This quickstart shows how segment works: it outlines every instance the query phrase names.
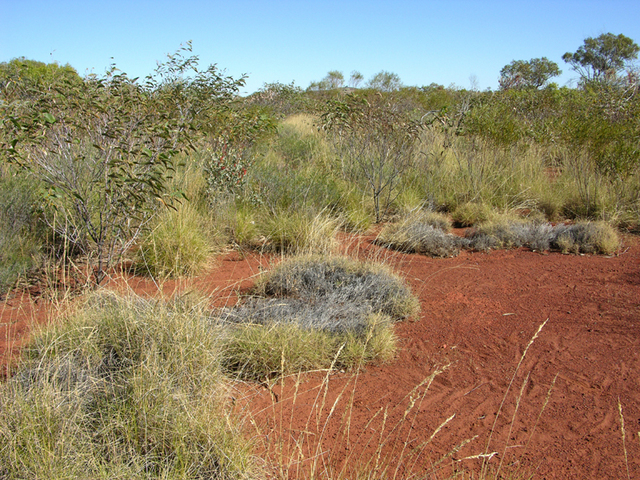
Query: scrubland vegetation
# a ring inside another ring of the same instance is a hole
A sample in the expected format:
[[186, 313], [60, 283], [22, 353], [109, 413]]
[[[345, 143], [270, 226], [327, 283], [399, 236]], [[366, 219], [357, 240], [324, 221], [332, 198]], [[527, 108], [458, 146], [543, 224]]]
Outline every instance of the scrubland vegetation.
[[[261, 380], [312, 369], [358, 369], [364, 362], [392, 360], [395, 346], [393, 322], [417, 313], [417, 303], [402, 282], [384, 267], [335, 256], [339, 231], [362, 233], [379, 223], [378, 245], [439, 257], [454, 256], [463, 248], [477, 250], [526, 247], [536, 251], [555, 250], [565, 253], [614, 254], [620, 245], [618, 231], [637, 232], [640, 224], [640, 103], [636, 71], [621, 72], [638, 51], [631, 44], [624, 59], [601, 66], [584, 55], [600, 45], [587, 43], [565, 60], [582, 75], [577, 88], [559, 87], [549, 81], [560, 70], [545, 58], [514, 62], [503, 69], [500, 90], [483, 92], [436, 85], [408, 87], [384, 70], [361, 88], [343, 88], [345, 78], [335, 71], [305, 91], [295, 85], [269, 84], [247, 98], [237, 96], [244, 79], [231, 78], [214, 66], [202, 70], [188, 46], [172, 56], [145, 80], [133, 79], [116, 70], [82, 78], [70, 67], [18, 59], [0, 65], [0, 288], [3, 295], [18, 287], [63, 273], [78, 288], [103, 286], [123, 259], [132, 261], [136, 273], [159, 279], [197, 275], [223, 247], [292, 256], [261, 279], [253, 295], [234, 308], [210, 311], [205, 299], [188, 297], [162, 302], [95, 292], [66, 320], [34, 337], [15, 376], [0, 387], [0, 478], [243, 478], [258, 475], [239, 420], [230, 413], [227, 379]], [[471, 227], [464, 236], [451, 234], [451, 227]], [[363, 76], [353, 71], [350, 84], [357, 87]]]

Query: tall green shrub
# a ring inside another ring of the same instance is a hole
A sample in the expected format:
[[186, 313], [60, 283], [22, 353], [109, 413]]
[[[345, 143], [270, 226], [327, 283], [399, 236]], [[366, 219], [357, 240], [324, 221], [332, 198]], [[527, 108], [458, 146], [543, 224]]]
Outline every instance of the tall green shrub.
[[173, 55], [142, 83], [113, 68], [105, 77], [90, 76], [80, 83], [61, 81], [48, 88], [40, 89], [34, 99], [28, 102], [11, 102], [1, 104], [3, 126], [8, 129], [3, 138], [3, 151], [6, 158], [39, 178], [48, 188], [46, 199], [50, 207], [46, 212], [45, 220], [51, 228], [77, 251], [86, 256], [93, 267], [93, 282], [100, 285], [108, 270], [133, 243], [146, 226], [159, 204], [171, 204], [171, 193], [167, 182], [175, 168], [174, 161], [175, 154], [191, 145], [197, 131], [206, 131], [218, 112], [224, 112], [244, 81], [224, 76], [214, 65], [205, 70], [199, 70], [197, 57], [190, 55], [190, 45]]

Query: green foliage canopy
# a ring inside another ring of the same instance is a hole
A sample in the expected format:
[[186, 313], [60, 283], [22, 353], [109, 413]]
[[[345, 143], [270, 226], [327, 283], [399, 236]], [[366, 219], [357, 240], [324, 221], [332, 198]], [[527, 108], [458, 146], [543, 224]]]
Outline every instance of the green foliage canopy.
[[374, 75], [367, 83], [368, 88], [378, 90], [384, 92], [390, 92], [398, 90], [402, 87], [402, 83], [399, 76], [397, 74], [383, 70], [382, 71]]
[[580, 75], [582, 84], [593, 82], [608, 83], [616, 79], [618, 73], [626, 67], [629, 61], [637, 58], [640, 47], [630, 38], [622, 34], [617, 35], [606, 33], [595, 38], [591, 37], [586, 38], [583, 45], [574, 53], [566, 52], [562, 58]]
[[557, 64], [543, 56], [542, 58], [535, 58], [528, 61], [519, 60], [515, 60], [501, 70], [500, 74], [501, 76], [499, 82], [500, 88], [504, 90], [512, 88], [540, 88], [546, 86], [551, 78], [558, 76], [562, 73]]
[[7, 62], [0, 63], [0, 101], [8, 103], [22, 99], [34, 98], [40, 91], [48, 89], [61, 83], [76, 85], [82, 82], [82, 78], [77, 73], [75, 69], [68, 64], [61, 66], [56, 63], [45, 64], [45, 63], [20, 57]]
[[34, 86], [27, 101], [14, 100], [0, 104], [1, 138], [1, 155], [42, 181], [47, 187], [45, 221], [73, 250], [86, 256], [93, 267], [93, 282], [100, 284], [108, 269], [131, 246], [161, 204], [170, 205], [173, 197], [168, 182], [175, 168], [176, 153], [190, 148], [207, 136], [215, 144], [225, 145], [232, 140], [246, 140], [261, 128], [260, 115], [233, 113], [232, 104], [245, 78], [233, 79], [213, 65], [203, 70], [199, 69], [197, 56], [191, 55], [191, 44], [172, 55], [141, 83], [113, 67], [103, 78], [93, 75], [77, 82], [55, 77], [48, 83]]

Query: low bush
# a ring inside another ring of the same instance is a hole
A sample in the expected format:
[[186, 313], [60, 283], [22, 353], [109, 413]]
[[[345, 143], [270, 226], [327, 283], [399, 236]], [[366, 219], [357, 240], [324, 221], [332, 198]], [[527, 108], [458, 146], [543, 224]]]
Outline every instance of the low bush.
[[419, 308], [417, 300], [400, 279], [382, 264], [360, 262], [346, 257], [321, 257], [307, 256], [292, 259], [279, 264], [259, 281], [256, 292], [261, 296], [271, 296], [281, 298], [297, 298], [309, 302], [314, 302], [321, 298], [331, 297], [335, 302], [345, 304], [353, 302], [370, 306], [372, 312], [385, 314], [396, 320], [404, 319], [416, 313]]
[[505, 217], [481, 224], [471, 231], [468, 236], [469, 242], [469, 247], [478, 250], [505, 249], [511, 248], [528, 247], [536, 251], [545, 251], [550, 249], [552, 241], [554, 237], [554, 230], [551, 224], [542, 222]]
[[552, 246], [560, 250], [564, 253], [596, 253], [608, 255], [613, 254], [620, 246], [620, 239], [616, 230], [605, 222], [582, 222], [571, 225], [563, 225], [557, 226], [554, 230], [554, 237], [552, 241]]
[[419, 253], [435, 257], [448, 257], [455, 256], [464, 248], [482, 251], [527, 247], [534, 251], [560, 250], [564, 253], [585, 253], [612, 254], [619, 248], [620, 238], [615, 229], [605, 222], [582, 222], [571, 225], [553, 225], [533, 216], [529, 218], [522, 218], [511, 215], [500, 215], [494, 214], [493, 219], [482, 223], [467, 231], [465, 238], [445, 233], [442, 229], [417, 216], [410, 217], [403, 222], [384, 226], [375, 242], [385, 247], [409, 253]]
[[583, 253], [612, 254], [619, 248], [620, 242], [619, 236], [615, 229], [604, 222], [583, 222], [571, 225], [562, 225], [553, 226], [548, 223], [532, 221], [508, 219], [504, 219], [482, 224], [469, 233], [470, 248], [481, 250], [527, 247], [536, 251], [559, 250], [565, 253]]

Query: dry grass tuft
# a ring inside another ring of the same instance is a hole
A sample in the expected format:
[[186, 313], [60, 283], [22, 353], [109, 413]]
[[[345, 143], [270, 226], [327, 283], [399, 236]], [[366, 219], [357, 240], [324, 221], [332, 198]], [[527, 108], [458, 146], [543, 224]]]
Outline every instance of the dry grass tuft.
[[457, 256], [462, 248], [468, 245], [466, 239], [447, 233], [437, 226], [435, 226], [419, 217], [411, 217], [402, 223], [390, 224], [384, 227], [376, 239], [376, 243], [395, 250], [408, 253], [418, 253], [435, 257], [450, 257]]

